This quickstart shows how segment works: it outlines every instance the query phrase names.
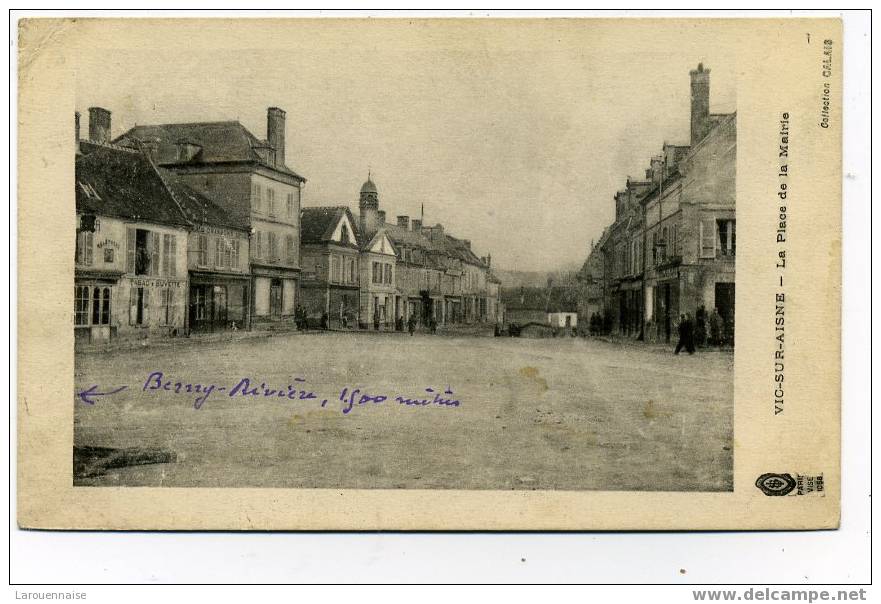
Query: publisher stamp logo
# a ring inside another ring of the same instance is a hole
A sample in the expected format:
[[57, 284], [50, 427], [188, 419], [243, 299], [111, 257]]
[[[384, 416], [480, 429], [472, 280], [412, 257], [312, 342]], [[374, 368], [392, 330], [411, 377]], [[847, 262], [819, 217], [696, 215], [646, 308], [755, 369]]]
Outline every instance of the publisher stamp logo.
[[766, 496], [783, 496], [787, 495], [798, 496], [807, 495], [825, 497], [825, 486], [823, 474], [811, 475], [805, 474], [775, 473], [764, 473], [756, 481], [756, 485]]
[[767, 473], [760, 476], [755, 483], [758, 488], [767, 496], [783, 496], [789, 494], [796, 486], [796, 481], [789, 473]]

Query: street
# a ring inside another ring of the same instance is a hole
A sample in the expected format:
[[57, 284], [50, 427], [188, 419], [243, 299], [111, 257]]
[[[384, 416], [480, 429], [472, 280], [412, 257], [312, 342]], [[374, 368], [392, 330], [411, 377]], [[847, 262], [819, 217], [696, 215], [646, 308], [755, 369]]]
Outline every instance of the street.
[[[237, 341], [189, 342], [125, 352], [78, 354], [76, 358], [75, 394], [94, 386], [99, 393], [121, 391], [91, 398], [92, 405], [75, 395], [75, 447], [92, 465], [74, 475], [76, 485], [206, 487], [396, 488], [723, 491], [732, 489], [733, 353], [708, 350], [676, 357], [671, 350], [577, 338], [535, 339], [360, 333], [283, 334]], [[115, 450], [116, 462], [101, 464]]]

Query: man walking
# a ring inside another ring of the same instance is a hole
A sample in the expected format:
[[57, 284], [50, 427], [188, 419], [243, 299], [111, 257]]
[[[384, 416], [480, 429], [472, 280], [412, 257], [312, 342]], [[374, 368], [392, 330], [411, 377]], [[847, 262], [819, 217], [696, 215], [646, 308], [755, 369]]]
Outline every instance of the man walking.
[[692, 322], [687, 314], [681, 314], [678, 329], [679, 338], [674, 353], [676, 356], [684, 347], [689, 354], [694, 354], [694, 331]]

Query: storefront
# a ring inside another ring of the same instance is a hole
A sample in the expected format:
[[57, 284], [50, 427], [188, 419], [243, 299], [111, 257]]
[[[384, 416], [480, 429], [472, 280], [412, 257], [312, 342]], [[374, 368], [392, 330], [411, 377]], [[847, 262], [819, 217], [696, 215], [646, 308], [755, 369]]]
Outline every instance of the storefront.
[[122, 271], [78, 271], [75, 278], [74, 305], [75, 345], [107, 342], [116, 337], [118, 320], [116, 314], [119, 280], [122, 275]]
[[298, 279], [295, 273], [284, 269], [256, 266], [252, 263], [253, 284], [252, 299], [252, 325], [269, 322], [294, 326], [294, 318], [297, 302], [297, 291]]
[[249, 325], [250, 284], [248, 275], [222, 275], [211, 273], [194, 271], [190, 273], [189, 310], [188, 319], [190, 329], [195, 332], [209, 332], [214, 331], [247, 329]]

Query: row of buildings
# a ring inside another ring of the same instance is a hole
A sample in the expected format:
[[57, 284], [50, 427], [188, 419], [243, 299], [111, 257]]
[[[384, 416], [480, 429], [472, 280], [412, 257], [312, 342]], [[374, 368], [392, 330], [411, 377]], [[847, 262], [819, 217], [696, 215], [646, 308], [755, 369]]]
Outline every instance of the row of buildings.
[[495, 322], [500, 319], [499, 284], [490, 269], [490, 256], [477, 257], [468, 241], [449, 236], [441, 225], [426, 226], [403, 215], [390, 225], [379, 205], [379, 192], [370, 177], [360, 190], [357, 219], [348, 206], [300, 208], [305, 179], [287, 166], [285, 155], [285, 111], [274, 107], [267, 111], [267, 139], [258, 138], [237, 121], [137, 126], [112, 139], [110, 111], [95, 106], [89, 110], [88, 139], [80, 139], [80, 114], [75, 115], [76, 157], [75, 161], [76, 229], [74, 325], [77, 343], [259, 327], [288, 329], [304, 318], [333, 327], [400, 329], [413, 317], [424, 324]]
[[580, 290], [578, 309], [584, 326], [590, 316], [604, 331], [651, 341], [669, 341], [674, 335], [679, 317], [685, 313], [694, 318], [704, 313], [707, 317], [716, 309], [724, 322], [727, 340], [733, 340], [735, 292], [736, 220], [735, 216], [736, 180], [736, 114], [714, 114], [709, 111], [710, 71], [700, 64], [691, 73], [690, 144], [664, 144], [659, 155], [652, 157], [643, 178], [628, 178], [624, 187], [614, 195], [615, 219], [594, 244], [579, 274]]

